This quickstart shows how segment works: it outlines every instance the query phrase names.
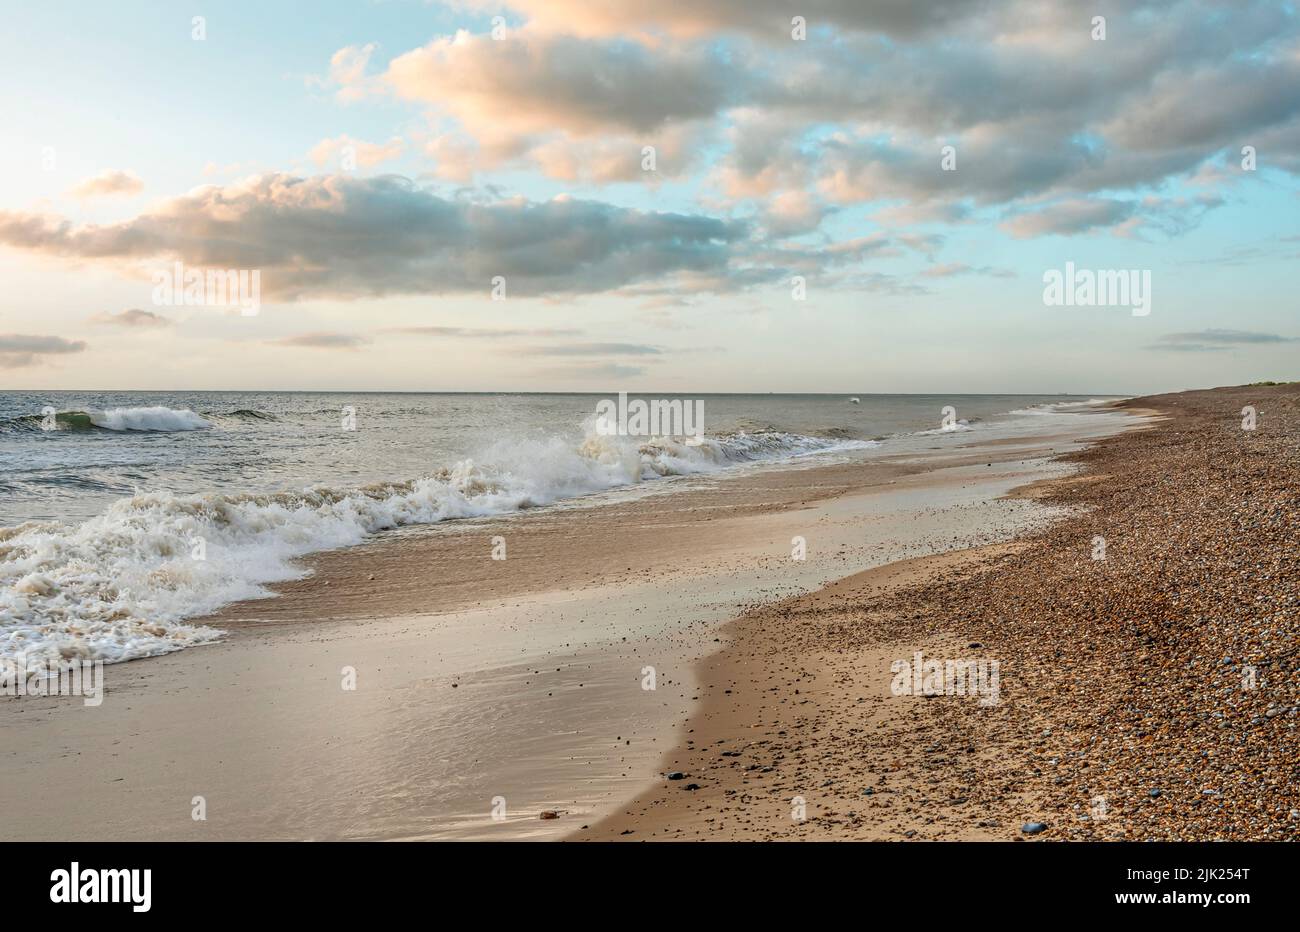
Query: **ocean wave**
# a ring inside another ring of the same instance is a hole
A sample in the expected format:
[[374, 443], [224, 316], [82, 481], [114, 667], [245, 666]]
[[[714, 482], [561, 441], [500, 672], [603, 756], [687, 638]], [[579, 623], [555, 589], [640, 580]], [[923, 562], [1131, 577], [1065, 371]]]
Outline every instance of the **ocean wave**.
[[1008, 414], [1015, 415], [1027, 416], [1054, 414], [1082, 409], [1107, 407], [1122, 398], [1092, 398], [1085, 401], [1049, 402], [1034, 404], [1027, 407], [1013, 410]]
[[975, 429], [975, 425], [982, 420], [977, 417], [973, 417], [969, 419], [959, 419], [950, 425], [913, 432], [911, 436], [924, 436], [948, 434], [967, 431]]
[[[161, 406], [82, 411], [78, 410], [54, 412], [54, 430], [87, 430], [100, 429], [118, 432], [133, 431], [150, 432], [164, 432], [185, 431], [210, 428], [213, 424], [188, 409], [173, 409]], [[0, 430], [45, 430], [46, 416], [42, 414], [29, 414], [4, 419], [0, 424]]]
[[222, 420], [226, 419], [242, 421], [275, 421], [279, 420], [276, 416], [270, 413], [253, 409], [239, 409], [229, 412], [203, 412], [202, 417], [212, 420]]
[[0, 531], [0, 657], [84, 658], [115, 662], [156, 655], [217, 639], [221, 631], [187, 623], [234, 601], [268, 595], [268, 585], [304, 575], [296, 559], [313, 552], [351, 545], [380, 530], [459, 518], [500, 515], [658, 478], [714, 472], [741, 464], [872, 446], [870, 442], [829, 440], [776, 431], [746, 432], [689, 442], [681, 438], [638, 439], [596, 434], [590, 420], [579, 443], [557, 437], [498, 443], [477, 460], [464, 460], [414, 481], [344, 489], [321, 487], [270, 494], [177, 495], [167, 492], [144, 493], [116, 502], [104, 513], [81, 524], [29, 523]]
[[91, 423], [100, 428], [115, 431], [154, 431], [167, 432], [206, 429], [212, 426], [210, 422], [188, 409], [175, 409], [159, 406], [152, 407], [118, 408], [100, 412], [90, 412]]

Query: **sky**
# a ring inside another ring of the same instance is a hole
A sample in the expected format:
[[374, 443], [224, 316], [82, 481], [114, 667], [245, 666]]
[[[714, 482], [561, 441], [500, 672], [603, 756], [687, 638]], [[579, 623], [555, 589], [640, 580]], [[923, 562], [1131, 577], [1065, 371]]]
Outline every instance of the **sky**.
[[[1300, 256], [1300, 15], [1292, 2], [1243, 0], [876, 0], [603, 0], [242, 2], [183, 5], [139, 0], [29, 4], [2, 0], [0, 191], [0, 389], [1142, 393], [1300, 377], [1297, 260]], [[1070, 269], [1149, 280], [1149, 303], [1045, 300], [1046, 282]], [[228, 295], [169, 293], [162, 281], [212, 271], [244, 273], [246, 312]]]

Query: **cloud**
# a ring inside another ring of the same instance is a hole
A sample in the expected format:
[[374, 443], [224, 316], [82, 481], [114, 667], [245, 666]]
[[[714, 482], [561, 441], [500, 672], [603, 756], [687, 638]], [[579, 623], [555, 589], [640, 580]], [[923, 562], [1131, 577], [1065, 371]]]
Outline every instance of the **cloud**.
[[1143, 240], [1146, 232], [1154, 230], [1170, 237], [1182, 235], [1195, 227], [1207, 212], [1223, 205], [1225, 200], [1212, 193], [1204, 192], [1196, 196], [1165, 198], [1149, 196], [1134, 200], [1107, 198], [1074, 199], [1056, 202], [1042, 208], [1029, 208], [1006, 219], [1000, 226], [1014, 237], [1019, 239], [1052, 234], [1068, 236], [1108, 229], [1118, 236]]
[[340, 49], [331, 56], [327, 78], [313, 77], [308, 79], [309, 86], [333, 88], [339, 101], [348, 102], [360, 100], [379, 90], [378, 78], [368, 73], [370, 60], [378, 47], [374, 42], [361, 46], [348, 46]]
[[729, 65], [718, 52], [703, 46], [648, 48], [626, 40], [588, 40], [521, 29], [508, 32], [502, 40], [462, 31], [396, 57], [389, 64], [383, 78], [399, 96], [446, 109], [480, 138], [508, 139], [560, 129], [581, 137], [617, 129], [643, 134], [653, 133], [672, 121], [712, 116], [727, 101]]
[[405, 148], [405, 141], [400, 137], [394, 137], [382, 145], [355, 139], [345, 134], [331, 139], [325, 139], [315, 145], [308, 156], [320, 167], [329, 163], [347, 170], [354, 167], [370, 167], [401, 157]]
[[1072, 235], [1117, 225], [1133, 216], [1136, 209], [1136, 203], [1114, 199], [1099, 198], [1071, 200], [1055, 204], [1039, 210], [1033, 210], [1014, 216], [1003, 222], [1000, 226], [1014, 237], [1020, 239], [1051, 234]]
[[927, 295], [932, 293], [930, 289], [906, 280], [898, 276], [876, 272], [859, 272], [841, 276], [833, 284], [856, 290], [898, 297], [914, 297]]
[[1188, 265], [1215, 265], [1238, 266], [1261, 262], [1296, 259], [1300, 258], [1300, 253], [1290, 244], [1300, 242], [1300, 236], [1284, 236], [1250, 243], [1243, 243], [1218, 249], [1212, 257], [1179, 259], [1177, 264]]
[[646, 374], [647, 370], [643, 367], [625, 365], [613, 363], [585, 364], [550, 368], [538, 370], [537, 374], [549, 378], [569, 379], [587, 381], [603, 381], [623, 379]]
[[[577, 0], [506, 0], [504, 8], [483, 2], [481, 11], [513, 10], [502, 37], [463, 31], [381, 52], [373, 42], [338, 49], [318, 84], [348, 101], [405, 100], [427, 121], [410, 139], [371, 143], [342, 134], [316, 144], [311, 157], [326, 166], [352, 145], [359, 165], [375, 167], [410, 150], [428, 157], [430, 176], [469, 183], [481, 172], [530, 168], [571, 185], [685, 179], [665, 203], [696, 197], [701, 213], [653, 212], [575, 196], [536, 202], [492, 193], [444, 195], [403, 178], [262, 174], [234, 184], [199, 188], [124, 221], [94, 226], [43, 213], [0, 211], [0, 243], [73, 260], [104, 262], [138, 277], [165, 260], [206, 267], [259, 269], [269, 299], [350, 298], [406, 294], [487, 294], [495, 277], [504, 277], [509, 298], [609, 293], [644, 295], [719, 293], [772, 286], [793, 274], [821, 274], [818, 284], [922, 294], [918, 281], [997, 271], [938, 260], [914, 282], [852, 266], [914, 250], [900, 238], [833, 240], [863, 203], [874, 222], [893, 227], [994, 217], [1010, 236], [1182, 234], [1224, 201], [1215, 191], [1239, 176], [1233, 156], [1245, 142], [1259, 147], [1262, 168], [1300, 171], [1300, 24], [1287, 5], [1258, 0], [1233, 3], [1230, 29], [1220, 0], [1096, 0], [1090, 12], [1109, 17], [1110, 40], [1091, 41], [1087, 16], [1040, 0], [811, 0], [795, 9], [782, 0], [611, 0], [594, 6]], [[792, 41], [789, 18], [807, 17], [808, 40]], [[1201, 197], [1180, 197], [1169, 190], [1181, 181], [1205, 189]], [[658, 171], [642, 171], [643, 146], [656, 147]], [[942, 170], [940, 152], [948, 144], [956, 150], [956, 171]]]
[[827, 215], [833, 212], [833, 208], [827, 207], [806, 191], [790, 189], [771, 198], [762, 213], [763, 224], [769, 235], [776, 237], [798, 236], [816, 230]]
[[[605, 36], [641, 31], [666, 33], [677, 36], [703, 36], [722, 30], [746, 31], [774, 43], [791, 41], [791, 21], [793, 14], [802, 14], [811, 28], [828, 25], [898, 36], [910, 36], [953, 23], [991, 6], [986, 0], [805, 0], [793, 5], [787, 0], [605, 0], [594, 4], [584, 0], [507, 0], [505, 5], [523, 14], [540, 27], [593, 36]], [[479, 6], [495, 11], [501, 4], [480, 0]]]
[[784, 244], [756, 251], [755, 255], [771, 267], [809, 273], [830, 268], [858, 265], [872, 258], [898, 258], [913, 253], [922, 254], [933, 261], [933, 254], [944, 242], [943, 237], [935, 234], [891, 234], [883, 232], [875, 232], [863, 236], [842, 240], [823, 246], [809, 246], [794, 244]]
[[1149, 345], [1147, 349], [1186, 352], [1218, 352], [1237, 346], [1282, 344], [1300, 342], [1300, 338], [1288, 337], [1275, 334], [1227, 329], [1208, 329], [1200, 331], [1171, 333], [1161, 336], [1155, 344]]
[[676, 276], [699, 275], [724, 283], [736, 273], [749, 233], [745, 223], [695, 215], [644, 211], [563, 196], [549, 200], [444, 198], [398, 175], [363, 178], [335, 175], [302, 178], [272, 172], [226, 186], [204, 186], [118, 224], [75, 226], [63, 217], [0, 210], [0, 244], [73, 260], [100, 260], [140, 274], [174, 259], [199, 268], [260, 270], [263, 296], [288, 299], [315, 297], [353, 298], [396, 294], [489, 293], [496, 277], [504, 278], [507, 296], [597, 293]]
[[795, 114], [769, 112], [757, 107], [743, 107], [731, 112], [725, 139], [731, 148], [714, 173], [714, 182], [726, 197], [738, 199], [764, 197], [778, 191], [804, 187], [808, 182], [811, 167], [809, 155], [802, 143], [802, 137], [808, 126], [808, 121]]
[[642, 344], [590, 342], [539, 347], [519, 350], [519, 355], [542, 356], [640, 356], [661, 355], [663, 351], [657, 347]]
[[62, 337], [13, 334], [0, 334], [0, 368], [18, 368], [31, 365], [46, 356], [79, 353], [88, 348], [84, 341], [70, 341]]
[[581, 331], [574, 329], [548, 328], [470, 328], [455, 326], [443, 326], [431, 325], [390, 328], [386, 328], [383, 332], [409, 335], [477, 339], [502, 339], [544, 337], [566, 337], [579, 335]]
[[970, 206], [959, 202], [945, 203], [932, 201], [927, 203], [898, 205], [884, 208], [872, 214], [872, 219], [884, 225], [892, 227], [903, 227], [928, 223], [957, 224], [969, 221], [973, 212]]
[[367, 339], [358, 335], [330, 332], [312, 332], [293, 336], [270, 342], [274, 346], [298, 347], [322, 349], [337, 349], [354, 350], [368, 343]]
[[522, 153], [504, 160], [503, 164], [525, 165], [530, 161], [547, 176], [561, 180], [600, 183], [635, 181], [654, 184], [668, 178], [680, 178], [692, 171], [702, 159], [712, 137], [712, 129], [706, 121], [682, 121], [647, 135], [614, 134], [591, 139], [552, 135], [530, 143]]
[[[782, 0], [618, 0], [594, 5], [576, 0], [513, 0], [509, 4], [525, 21], [499, 38], [462, 32], [396, 56], [383, 71], [383, 87], [426, 106], [437, 129], [438, 170], [445, 177], [469, 178], [474, 165], [496, 167], [526, 162], [554, 178], [600, 182], [635, 179], [637, 145], [690, 129], [691, 144], [681, 148], [673, 165], [709, 163], [708, 182], [727, 200], [815, 195], [828, 207], [881, 200], [906, 201], [904, 210], [966, 212], [973, 204], [1023, 208], [1027, 201], [1111, 200], [1176, 179], [1197, 176], [1206, 164], [1249, 143], [1258, 146], [1263, 164], [1300, 173], [1300, 22], [1286, 4], [1257, 0], [1233, 4], [1229, 29], [1219, 0], [1095, 0], [1088, 16], [1038, 0], [815, 0], [793, 7]], [[1112, 31], [1108, 42], [1091, 41], [1090, 14], [1106, 15]], [[807, 41], [792, 41], [789, 20], [796, 11], [811, 29]], [[940, 171], [939, 152], [947, 144], [957, 149], [957, 171]], [[1106, 228], [1093, 222], [1077, 232]]]
[[1256, 127], [1282, 124], [1300, 114], [1300, 56], [1275, 62], [1254, 57], [1184, 70], [1162, 72], [1154, 77], [1148, 91], [1133, 98], [1103, 129], [1107, 138], [1124, 147], [1139, 150], [1155, 148], [1222, 146], [1224, 138], [1242, 138]]
[[82, 200], [108, 196], [130, 196], [140, 193], [144, 186], [140, 178], [130, 172], [109, 170], [80, 182], [69, 189], [68, 194], [73, 197]]
[[1015, 277], [1015, 273], [1010, 269], [988, 266], [974, 267], [964, 263], [943, 263], [931, 266], [921, 272], [922, 277], [931, 278], [945, 278], [970, 275], [1003, 278]]
[[94, 315], [90, 318], [91, 322], [99, 324], [107, 324], [132, 328], [151, 328], [168, 327], [173, 324], [170, 320], [156, 313], [139, 309], [129, 309], [118, 313], [108, 312], [101, 312]]

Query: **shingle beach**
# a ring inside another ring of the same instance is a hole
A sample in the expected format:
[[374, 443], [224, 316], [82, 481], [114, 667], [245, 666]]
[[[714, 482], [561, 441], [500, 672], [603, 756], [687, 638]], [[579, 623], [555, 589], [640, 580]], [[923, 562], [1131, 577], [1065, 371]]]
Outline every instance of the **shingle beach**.
[[[631, 840], [700, 838], [1146, 840], [1293, 840], [1300, 831], [1300, 507], [1300, 385], [1216, 389], [1132, 399], [1119, 407], [1165, 416], [1148, 428], [1123, 433], [1062, 457], [1079, 468], [1073, 476], [1017, 490], [1019, 494], [1071, 508], [1070, 515], [1013, 543], [916, 560], [868, 571], [812, 594], [758, 609], [733, 622], [723, 651], [701, 664], [704, 702], [664, 767], [679, 772], [582, 836]], [[971, 696], [891, 694], [891, 663], [919, 650], [927, 657], [998, 661], [1001, 694], [985, 705]]]

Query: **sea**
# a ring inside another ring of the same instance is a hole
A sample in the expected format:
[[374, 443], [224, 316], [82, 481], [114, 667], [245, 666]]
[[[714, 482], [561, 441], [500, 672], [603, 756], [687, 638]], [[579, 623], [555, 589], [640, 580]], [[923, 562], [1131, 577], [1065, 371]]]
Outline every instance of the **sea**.
[[[1077, 417], [1106, 398], [1060, 395], [724, 394], [617, 397], [605, 394], [214, 392], [10, 392], [0, 392], [0, 658], [123, 661], [159, 655], [222, 637], [218, 629], [189, 623], [234, 601], [268, 596], [272, 584], [305, 575], [299, 559], [313, 552], [348, 547], [391, 529], [608, 501], [611, 493], [670, 492], [702, 477], [725, 477], [730, 471], [785, 467], [931, 448], [990, 430], [1007, 435], [1044, 431], [1047, 419]], [[690, 435], [633, 436], [614, 433], [598, 415], [603, 404], [639, 401], [691, 404], [702, 416], [702, 430]]]

